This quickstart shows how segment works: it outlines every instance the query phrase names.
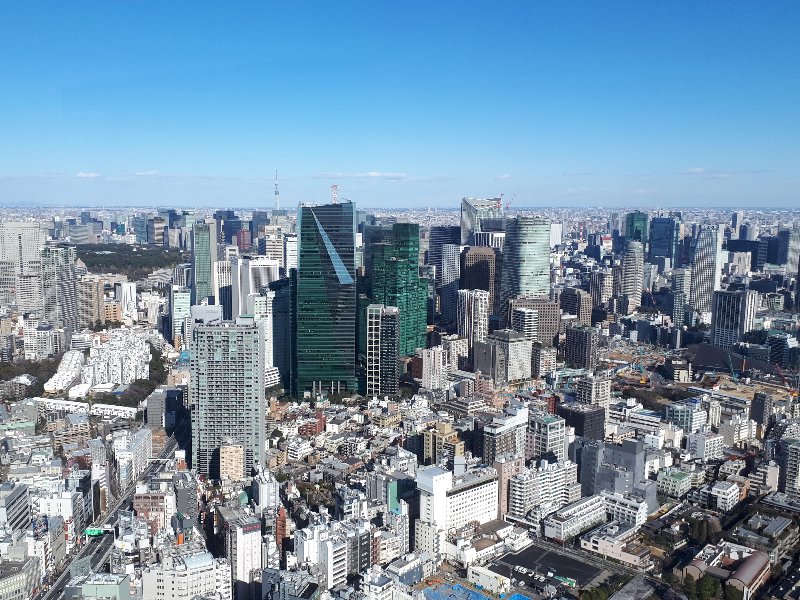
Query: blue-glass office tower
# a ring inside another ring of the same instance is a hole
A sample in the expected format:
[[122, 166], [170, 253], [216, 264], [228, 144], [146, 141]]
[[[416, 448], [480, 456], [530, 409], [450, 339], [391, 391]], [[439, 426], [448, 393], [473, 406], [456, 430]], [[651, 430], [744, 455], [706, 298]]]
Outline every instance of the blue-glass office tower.
[[651, 262], [658, 257], [669, 258], [671, 262], [671, 266], [675, 268], [678, 255], [678, 251], [680, 240], [680, 220], [674, 217], [668, 217], [659, 216], [652, 218], [650, 224], [650, 233], [649, 256]]

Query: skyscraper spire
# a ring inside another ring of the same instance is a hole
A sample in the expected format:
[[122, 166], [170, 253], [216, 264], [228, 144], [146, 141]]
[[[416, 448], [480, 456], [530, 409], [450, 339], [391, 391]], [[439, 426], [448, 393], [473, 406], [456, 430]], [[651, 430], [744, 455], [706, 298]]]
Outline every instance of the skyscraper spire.
[[278, 184], [278, 173], [277, 168], [275, 172], [274, 195], [274, 209], [279, 211], [280, 207], [280, 194]]

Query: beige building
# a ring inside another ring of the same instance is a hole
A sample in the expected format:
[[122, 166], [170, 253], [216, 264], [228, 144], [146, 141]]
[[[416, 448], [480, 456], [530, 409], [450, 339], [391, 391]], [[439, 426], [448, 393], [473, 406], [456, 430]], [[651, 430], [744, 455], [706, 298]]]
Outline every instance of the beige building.
[[438, 422], [434, 427], [421, 432], [423, 443], [423, 461], [426, 463], [435, 463], [440, 455], [444, 454], [451, 460], [456, 456], [464, 456], [464, 442], [459, 438], [458, 433], [453, 427], [451, 423], [445, 422]]
[[219, 453], [220, 459], [220, 479], [236, 480], [240, 480], [245, 476], [244, 449], [242, 444], [231, 442], [221, 444]]

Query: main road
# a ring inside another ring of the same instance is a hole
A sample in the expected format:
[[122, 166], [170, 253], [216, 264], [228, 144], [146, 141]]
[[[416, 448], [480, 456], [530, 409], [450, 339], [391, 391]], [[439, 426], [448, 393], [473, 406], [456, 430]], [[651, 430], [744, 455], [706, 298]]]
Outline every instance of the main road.
[[[112, 526], [116, 524], [118, 511], [124, 506], [129, 506], [132, 502], [138, 483], [145, 482], [164, 469], [167, 463], [164, 459], [169, 458], [175, 450], [179, 438], [186, 434], [188, 428], [185, 424], [180, 432], [176, 431], [168, 439], [157, 459], [152, 461], [135, 482], [128, 487], [126, 491], [109, 510], [88, 527], [100, 528], [104, 526]], [[56, 600], [62, 597], [64, 588], [70, 578], [70, 566], [73, 562], [89, 556], [92, 570], [97, 569], [104, 564], [113, 545], [114, 538], [112, 534], [107, 534], [101, 538], [93, 538], [74, 555], [69, 560], [60, 576], [53, 583], [43, 596], [39, 595], [39, 600]]]

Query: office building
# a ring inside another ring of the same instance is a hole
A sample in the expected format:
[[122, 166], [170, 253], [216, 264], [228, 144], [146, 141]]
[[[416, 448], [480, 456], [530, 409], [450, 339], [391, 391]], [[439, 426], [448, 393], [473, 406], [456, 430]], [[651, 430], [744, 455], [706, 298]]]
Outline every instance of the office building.
[[697, 234], [691, 259], [691, 285], [689, 297], [689, 307], [694, 311], [701, 314], [710, 313], [712, 308], [713, 292], [720, 289], [722, 261], [722, 242], [723, 234], [719, 225], [701, 225]]
[[626, 214], [625, 223], [625, 234], [626, 242], [637, 241], [641, 243], [643, 247], [647, 243], [649, 235], [649, 214], [638, 210], [633, 212]]
[[489, 334], [485, 342], [476, 341], [474, 351], [474, 364], [475, 370], [489, 376], [497, 384], [511, 383], [531, 379], [531, 352], [532, 342], [525, 338], [524, 334], [508, 329], [503, 329]]
[[305, 392], [318, 393], [326, 391], [333, 393], [355, 391], [356, 327], [355, 238], [355, 208], [351, 201], [317, 206], [303, 205], [299, 206], [297, 227], [299, 232], [298, 267], [293, 273], [293, 336], [291, 386], [294, 397], [302, 397]]
[[741, 340], [744, 334], [752, 330], [758, 303], [758, 293], [752, 290], [741, 290], [737, 291], [715, 291], [713, 295], [710, 341], [712, 345], [726, 350]]
[[399, 351], [401, 356], [412, 356], [417, 348], [424, 347], [427, 328], [427, 284], [419, 277], [419, 226], [411, 223], [395, 223], [389, 233], [389, 242], [371, 245], [371, 298], [374, 303], [395, 307], [399, 310], [400, 326]]
[[442, 269], [443, 249], [446, 244], [460, 246], [460, 226], [432, 226], [429, 231], [428, 242], [427, 263], [435, 267], [435, 278], [437, 290], [442, 286]]
[[526, 339], [532, 342], [538, 341], [538, 311], [531, 308], [520, 307], [512, 309], [511, 314], [511, 328], [516, 331], [524, 335]]
[[208, 597], [215, 596], [222, 600], [232, 600], [231, 579], [231, 565], [227, 560], [220, 558], [215, 559], [210, 552], [192, 551], [188, 548], [181, 551], [181, 545], [171, 548], [160, 548], [161, 561], [144, 569], [141, 576], [141, 600], [191, 600], [196, 597]]
[[[561, 311], [558, 302], [553, 301], [546, 298], [518, 298], [511, 301], [509, 305], [509, 313], [513, 316], [515, 310], [525, 308], [533, 310], [537, 313], [535, 319], [537, 326], [536, 340], [546, 345], [551, 346], [554, 344], [554, 340], [561, 330]], [[532, 315], [526, 318], [533, 319]], [[531, 324], [529, 320], [528, 328]]]
[[456, 323], [459, 286], [460, 278], [460, 268], [461, 262], [460, 257], [462, 250], [462, 246], [455, 244], [444, 244], [442, 248], [442, 254], [441, 261], [442, 265], [441, 272], [441, 281], [439, 289], [441, 322], [445, 325], [451, 325]]
[[796, 228], [788, 229], [782, 229], [778, 232], [779, 248], [777, 264], [786, 264], [786, 275], [790, 277], [797, 275], [800, 264], [800, 229]]
[[474, 245], [476, 232], [493, 231], [501, 231], [503, 227], [503, 210], [501, 198], [482, 199], [470, 198], [463, 198], [461, 204], [460, 229], [461, 233], [460, 244], [465, 245]]
[[625, 314], [630, 314], [636, 311], [641, 304], [643, 285], [644, 257], [643, 246], [642, 242], [636, 241], [627, 241], [622, 262], [621, 285], [621, 300]]
[[253, 313], [247, 298], [253, 295], [259, 295], [267, 288], [270, 283], [279, 279], [279, 265], [277, 261], [268, 257], [243, 255], [234, 257], [230, 260], [231, 268], [231, 304], [232, 318]]
[[503, 254], [501, 284], [501, 297], [499, 311], [501, 323], [507, 323], [510, 315], [510, 301], [520, 297], [548, 297], [550, 290], [550, 247], [549, 243], [550, 227], [549, 221], [536, 217], [520, 216], [506, 220], [506, 239]]
[[564, 418], [540, 411], [530, 411], [526, 441], [526, 460], [545, 458], [550, 461], [561, 462], [566, 459], [566, 435]]
[[401, 320], [399, 308], [377, 304], [371, 304], [367, 307], [366, 324], [366, 393], [368, 397], [394, 396], [398, 394], [399, 388], [399, 349]]
[[497, 308], [497, 285], [499, 281], [498, 272], [499, 261], [497, 251], [493, 248], [482, 246], [472, 246], [466, 248], [461, 254], [460, 283], [460, 289], [481, 289], [489, 292], [489, 305], [491, 314], [496, 314]]
[[678, 218], [670, 216], [657, 216], [652, 219], [650, 225], [650, 236], [649, 251], [648, 255], [651, 262], [655, 263], [658, 258], [668, 259], [671, 267], [676, 266], [676, 261], [678, 255], [680, 240], [681, 224]]
[[[192, 228], [191, 245], [192, 267], [192, 304], [200, 304], [214, 296], [213, 283], [214, 262], [217, 258], [217, 236], [214, 222], [196, 222]], [[213, 302], [218, 303], [216, 297]]]
[[598, 440], [603, 440], [605, 436], [605, 426], [606, 412], [603, 407], [575, 402], [569, 402], [558, 405], [557, 412], [558, 416], [562, 417], [568, 427], [574, 428], [576, 436]]
[[170, 288], [170, 308], [171, 342], [177, 348], [188, 344], [190, 340], [188, 338], [188, 321], [191, 316], [191, 292], [188, 288], [172, 285]]
[[597, 365], [599, 353], [599, 329], [592, 327], [579, 326], [581, 327], [569, 327], [566, 332], [565, 362], [570, 367], [594, 370]]
[[30, 525], [31, 519], [31, 501], [28, 486], [12, 481], [6, 481], [0, 485], [0, 526], [9, 531], [23, 531]]
[[457, 319], [458, 335], [468, 340], [468, 346], [471, 357], [475, 342], [485, 341], [488, 334], [489, 310], [489, 293], [483, 290], [458, 290]]
[[235, 322], [225, 322], [219, 325], [201, 325], [195, 328], [191, 361], [191, 382], [189, 399], [192, 411], [192, 465], [199, 473], [214, 476], [219, 474], [219, 450], [225, 440], [231, 439], [244, 445], [245, 469], [248, 474], [257, 466], [262, 466], [265, 448], [264, 344], [261, 328], [250, 319], [242, 318]]
[[165, 238], [165, 230], [168, 226], [164, 218], [160, 217], [152, 217], [147, 220], [147, 242], [152, 245], [160, 246], [164, 246]]
[[41, 310], [42, 289], [41, 270], [41, 252], [46, 240], [46, 233], [37, 222], [0, 222], [0, 299], [4, 305], [16, 304], [22, 310]]
[[566, 288], [561, 293], [559, 299], [560, 307], [564, 314], [574, 315], [577, 317], [576, 324], [587, 326], [591, 325], [591, 315], [593, 305], [591, 295], [585, 291], [577, 288]]

